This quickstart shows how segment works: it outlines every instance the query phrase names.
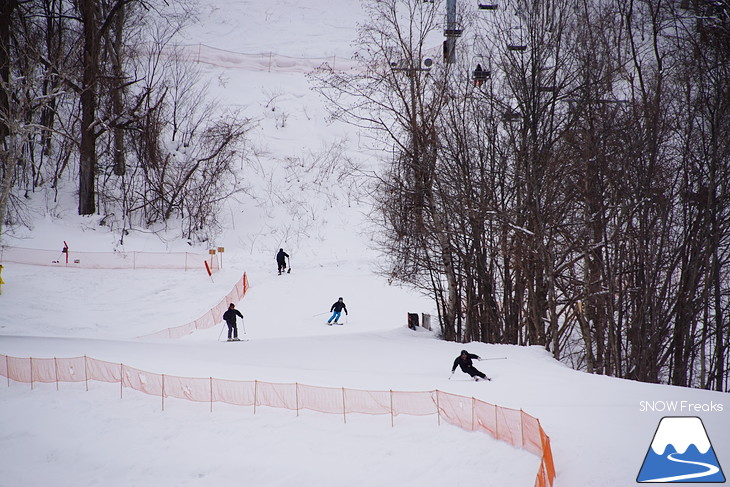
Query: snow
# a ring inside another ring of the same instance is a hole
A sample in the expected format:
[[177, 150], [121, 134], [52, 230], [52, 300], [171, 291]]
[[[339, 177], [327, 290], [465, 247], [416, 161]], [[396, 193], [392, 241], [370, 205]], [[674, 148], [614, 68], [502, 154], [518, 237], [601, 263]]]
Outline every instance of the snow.
[[[414, 291], [391, 284], [376, 272], [379, 255], [370, 248], [366, 200], [359, 184], [311, 166], [316, 160], [373, 167], [378, 164], [359, 142], [362, 135], [353, 128], [328, 121], [321, 99], [310, 90], [305, 75], [311, 59], [348, 58], [360, 13], [358, 0], [295, 2], [291, 0], [222, 2], [205, 0], [199, 6], [200, 22], [187, 28], [182, 44], [230, 51], [220, 64], [199, 64], [214, 96], [260, 121], [252, 137], [258, 156], [240, 172], [250, 184], [249, 195], [237, 197], [224, 211], [225, 232], [214, 243], [225, 248], [223, 269], [210, 279], [204, 270], [93, 270], [5, 264], [0, 309], [0, 353], [17, 357], [90, 357], [167, 375], [275, 382], [371, 390], [428, 391], [436, 389], [524, 411], [538, 418], [551, 440], [559, 487], [613, 486], [633, 483], [662, 416], [701, 416], [721, 465], [730, 465], [728, 394], [633, 382], [570, 370], [539, 347], [446, 343], [427, 330], [406, 329], [406, 312], [435, 313], [433, 303]], [[76, 384], [0, 384], [0, 486], [48, 485], [59, 486], [364, 486], [396, 485], [428, 487], [459, 484], [533, 486], [538, 467], [538, 457], [485, 436], [438, 423], [435, 417], [383, 416], [350, 415], [346, 418], [314, 412], [212, 405], [167, 398], [163, 412], [160, 399], [106, 383]], [[60, 250], [64, 240], [77, 251], [204, 251], [177, 237], [174, 228], [156, 233], [135, 231], [123, 239], [98, 224], [100, 217], [78, 217], [73, 194], [62, 195], [51, 216], [36, 216], [32, 231], [21, 231], [2, 243], [20, 247]], [[217, 304], [245, 272], [252, 288], [236, 306], [244, 315], [246, 343], [221, 343], [222, 325], [173, 341], [136, 338], [194, 320]], [[475, 383], [459, 371], [449, 380], [451, 364], [462, 348], [491, 360], [475, 364], [494, 380]], [[345, 326], [325, 326], [329, 308], [342, 295], [349, 311]], [[292, 272], [278, 277], [273, 254], [282, 246], [291, 256]], [[670, 412], [644, 404], [682, 403], [709, 406]], [[291, 69], [270, 69], [270, 64], [249, 61], [264, 52], [277, 67], [292, 57]], [[37, 196], [30, 205], [46, 205]]]

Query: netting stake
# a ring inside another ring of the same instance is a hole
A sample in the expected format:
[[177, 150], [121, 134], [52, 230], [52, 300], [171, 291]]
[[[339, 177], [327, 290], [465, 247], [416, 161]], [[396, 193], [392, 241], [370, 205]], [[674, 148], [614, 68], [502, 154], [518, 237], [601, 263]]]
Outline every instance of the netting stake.
[[525, 436], [524, 421], [524, 417], [523, 419], [524, 413], [521, 407], [520, 410], [520, 418], [521, 438], [521, 448], [524, 448], [525, 441], [524, 434]]
[[436, 395], [437, 415], [437, 423], [440, 427], [441, 422], [440, 413], [439, 392], [441, 391], [437, 390], [436, 391]]
[[211, 414], [213, 411], [213, 380], [211, 375], [210, 380], [210, 408]]
[[85, 381], [85, 386], [87, 393], [89, 389], [88, 386], [88, 378], [87, 361], [87, 357], [88, 356], [84, 355], [84, 361]]
[[297, 418], [299, 415], [299, 386], [298, 382], [295, 382], [295, 393], [296, 413]]
[[162, 406], [162, 410], [164, 413], [164, 408], [165, 388], [165, 374], [162, 374], [162, 381], [161, 396]]
[[498, 411], [501, 407], [497, 405], [496, 404], [494, 408], [495, 412], [495, 438], [499, 440], [499, 428]]
[[58, 366], [57, 359], [58, 358], [54, 357], [54, 361], [55, 375], [56, 380], [57, 392], [59, 389], [59, 383]]
[[345, 389], [346, 388], [342, 387], [342, 392], [343, 410], [343, 418], [345, 425], [346, 423], [346, 410], [345, 393]]
[[475, 398], [472, 396], [471, 424], [471, 430], [474, 431], [475, 429], [475, 421], [474, 423], [475, 415]]
[[10, 387], [10, 373], [9, 362], [9, 358], [6, 354], [6, 363], [7, 381], [8, 387]]
[[391, 422], [391, 426], [394, 427], [394, 421], [393, 402], [393, 392], [391, 388], [390, 393], [390, 402]]
[[123, 367], [124, 369], [123, 363], [120, 363], [120, 399], [124, 398], [123, 397], [123, 386], [124, 378]]
[[255, 379], [255, 389], [254, 398], [253, 409], [253, 413], [256, 414], [257, 395], [258, 383], [257, 379], [256, 381]]
[[33, 390], [33, 359], [34, 358], [30, 357], [30, 380], [31, 390]]

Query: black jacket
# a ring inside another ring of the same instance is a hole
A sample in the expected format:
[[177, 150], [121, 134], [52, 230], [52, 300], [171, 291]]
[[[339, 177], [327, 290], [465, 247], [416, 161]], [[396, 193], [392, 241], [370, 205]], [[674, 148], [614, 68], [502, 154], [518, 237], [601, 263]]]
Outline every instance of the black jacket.
[[468, 368], [473, 367], [472, 359], [479, 359], [480, 357], [474, 354], [468, 353], [466, 358], [464, 358], [460, 355], [456, 358], [452, 367], [452, 372], [459, 366], [463, 372], [467, 372]]
[[342, 310], [344, 310], [346, 315], [347, 314], [348, 314], [346, 306], [344, 302], [338, 300], [338, 301], [333, 304], [330, 310], [331, 311], [342, 312]]
[[277, 253], [276, 257], [277, 263], [281, 264], [285, 264], [287, 260], [284, 260], [290, 256], [287, 253], [282, 250], [281, 250]]
[[236, 309], [228, 309], [223, 315], [223, 319], [229, 324], [234, 325], [236, 322], [236, 315], [241, 316], [239, 317], [243, 318], [242, 314]]

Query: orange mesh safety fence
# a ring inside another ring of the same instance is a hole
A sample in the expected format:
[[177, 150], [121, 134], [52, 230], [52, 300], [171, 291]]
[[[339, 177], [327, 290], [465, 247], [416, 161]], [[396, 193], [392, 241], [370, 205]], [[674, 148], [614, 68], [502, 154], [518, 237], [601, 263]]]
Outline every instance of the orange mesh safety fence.
[[212, 271], [220, 270], [218, 259], [206, 254], [202, 254], [183, 252], [90, 252], [77, 251], [70, 248], [67, 252], [48, 250], [0, 246], [0, 262], [10, 262], [22, 264], [61, 267], [74, 267], [88, 269], [203, 269], [207, 261]]
[[420, 416], [437, 415], [439, 419], [468, 431], [481, 431], [495, 438], [532, 453], [541, 459], [534, 487], [552, 487], [556, 475], [549, 438], [545, 433], [537, 419], [521, 410], [506, 408], [472, 398], [439, 391], [373, 391], [313, 386], [296, 383], [271, 383], [259, 381], [237, 381], [211, 378], [191, 378], [152, 373], [117, 363], [112, 363], [87, 357], [41, 359], [35, 358], [18, 358], [0, 354], [0, 375], [6, 377], [9, 387], [11, 380], [28, 384], [43, 383], [84, 382], [93, 380], [120, 384], [121, 389], [128, 388], [161, 398], [164, 411], [165, 399], [169, 397], [199, 402], [209, 402], [212, 410], [214, 403], [221, 402], [233, 405], [258, 407], [263, 406], [293, 410], [304, 410], [343, 415], [344, 420], [351, 413], [389, 415], [391, 419], [400, 414]]
[[325, 57], [299, 57], [285, 56], [274, 52], [244, 53], [222, 49], [201, 44], [186, 45], [180, 44], [166, 46], [161, 52], [171, 58], [208, 64], [221, 67], [258, 71], [279, 72], [293, 72], [308, 73], [326, 63], [331, 69], [344, 70], [351, 70], [357, 68], [357, 63], [347, 58], [333, 56]]
[[[0, 246], [0, 262], [12, 262], [31, 265], [70, 266], [95, 269], [134, 269], [138, 268], [159, 269], [178, 269], [201, 268], [209, 257], [203, 254], [179, 253], [115, 252], [111, 253], [97, 252], [76, 252], [71, 250], [63, 253], [47, 250], [28, 249]], [[186, 324], [165, 329], [139, 338], [180, 338], [201, 329], [212, 328], [222, 321], [222, 315], [227, 309], [230, 302], [241, 300], [250, 286], [245, 272], [242, 277], [228, 294], [213, 308], [197, 319]], [[218, 259], [210, 259], [212, 271], [220, 269]]]
[[228, 308], [229, 303], [240, 301], [245, 295], [249, 287], [248, 279], [245, 271], [243, 277], [237, 282], [233, 288], [217, 305], [197, 319], [183, 325], [169, 328], [150, 334], [139, 337], [137, 338], [168, 338], [173, 339], [182, 337], [191, 334], [197, 330], [212, 328], [222, 321], [222, 316]]

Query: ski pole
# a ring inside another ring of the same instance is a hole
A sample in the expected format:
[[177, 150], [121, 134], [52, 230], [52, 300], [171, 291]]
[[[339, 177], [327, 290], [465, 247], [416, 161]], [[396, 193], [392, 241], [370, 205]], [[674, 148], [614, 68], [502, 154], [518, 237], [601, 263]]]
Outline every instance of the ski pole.
[[330, 312], [323, 312], [321, 313], [317, 313], [319, 314], [312, 315], [312, 317], [315, 317], [327, 314]]
[[507, 357], [498, 357], [496, 358], [480, 358], [479, 361], [494, 360], [498, 360], [507, 359]]
[[244, 335], [246, 335], [245, 322], [243, 318], [242, 318], [241, 322]]
[[225, 324], [221, 329], [221, 330], [219, 334], [218, 341], [220, 341], [220, 339], [225, 328]]

